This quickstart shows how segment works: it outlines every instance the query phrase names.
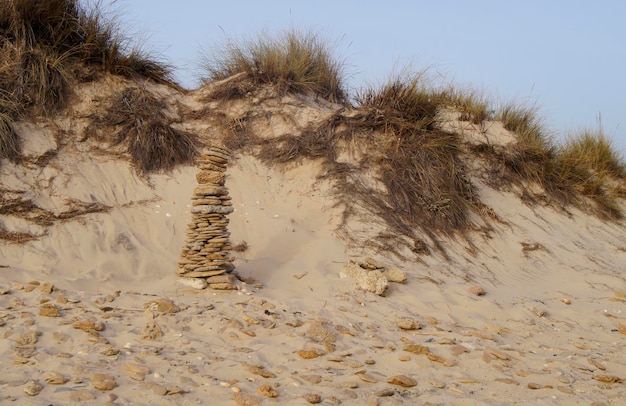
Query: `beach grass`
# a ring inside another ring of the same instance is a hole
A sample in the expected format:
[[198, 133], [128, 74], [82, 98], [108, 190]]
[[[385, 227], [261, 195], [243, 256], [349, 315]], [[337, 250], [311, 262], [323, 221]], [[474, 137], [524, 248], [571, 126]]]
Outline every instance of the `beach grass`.
[[[343, 64], [334, 54], [329, 42], [313, 31], [300, 31], [293, 29], [273, 34], [261, 33], [255, 37], [238, 41], [229, 40], [204, 60], [204, 69], [208, 75], [203, 81], [212, 81], [221, 80], [243, 72], [255, 85], [274, 84], [280, 93], [311, 93], [335, 103], [346, 103], [347, 95], [344, 87]], [[238, 96], [241, 92], [234, 92]]]

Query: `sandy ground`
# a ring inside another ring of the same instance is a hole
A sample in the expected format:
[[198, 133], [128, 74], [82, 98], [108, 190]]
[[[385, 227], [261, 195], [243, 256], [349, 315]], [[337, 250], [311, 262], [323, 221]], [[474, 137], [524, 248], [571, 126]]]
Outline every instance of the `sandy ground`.
[[[469, 240], [441, 240], [450, 259], [435, 253], [410, 262], [350, 245], [335, 232], [340, 214], [333, 205], [331, 185], [314, 181], [319, 168], [312, 162], [283, 169], [270, 168], [248, 155], [239, 156], [228, 169], [227, 183], [236, 211], [229, 216], [232, 243], [246, 242], [249, 248], [237, 254], [236, 269], [242, 280], [237, 291], [194, 290], [179, 283], [175, 271], [187, 225], [196, 169], [186, 166], [164, 175], [152, 175], [149, 183], [135, 174], [125, 162], [98, 155], [85, 159], [77, 151], [57, 157], [55, 165], [43, 169], [2, 163], [0, 174], [4, 188], [22, 189], [42, 207], [59, 211], [69, 198], [109, 205], [109, 212], [87, 214], [43, 228], [3, 215], [4, 226], [41, 234], [40, 239], [22, 244], [0, 243], [0, 388], [1, 404], [204, 404], [223, 405], [290, 404], [398, 405], [403, 404], [479, 405], [530, 404], [563, 405], [623, 405], [626, 394], [626, 229], [623, 224], [605, 222], [568, 207], [568, 212], [523, 204], [514, 193], [496, 191], [476, 180], [482, 200], [505, 222], [471, 234]], [[406, 283], [391, 283], [384, 297], [363, 291], [343, 271], [347, 263], [369, 259], [407, 273]]]

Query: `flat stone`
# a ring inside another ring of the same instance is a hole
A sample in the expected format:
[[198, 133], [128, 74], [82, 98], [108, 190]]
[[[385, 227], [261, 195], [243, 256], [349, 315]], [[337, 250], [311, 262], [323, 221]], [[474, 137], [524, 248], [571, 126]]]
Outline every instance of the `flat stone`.
[[384, 295], [387, 289], [389, 283], [387, 279], [380, 270], [367, 270], [354, 263], [349, 263], [344, 266], [343, 271], [345, 275], [354, 279], [358, 287], [368, 292], [370, 292], [380, 296]]
[[223, 202], [219, 199], [215, 198], [208, 198], [200, 197], [202, 198], [193, 199], [192, 197], [192, 206], [203, 205], [221, 205], [222, 203]]
[[215, 270], [198, 272], [195, 271], [184, 274], [186, 278], [204, 278], [217, 275], [223, 274], [227, 272], [227, 270], [225, 269], [217, 269], [219, 270]]
[[192, 215], [194, 213], [211, 213], [228, 214], [232, 213], [235, 209], [231, 206], [213, 205], [200, 205], [196, 206], [192, 206], [191, 211]]
[[196, 196], [213, 196], [228, 195], [228, 190], [224, 186], [210, 185], [199, 185], [194, 189], [193, 194]]
[[117, 385], [114, 377], [110, 375], [104, 374], [92, 374], [90, 378], [91, 383], [94, 388], [102, 391], [106, 391], [114, 389]]
[[205, 279], [199, 278], [190, 278], [185, 277], [177, 279], [177, 282], [185, 286], [187, 286], [191, 288], [200, 290], [205, 289], [208, 285]]
[[407, 279], [407, 275], [405, 271], [400, 269], [396, 267], [390, 267], [392, 268], [385, 269], [384, 272], [385, 277], [386, 277], [389, 282], [400, 283], [405, 283]]
[[416, 380], [405, 375], [396, 375], [391, 377], [390, 377], [387, 382], [391, 384], [400, 386], [405, 387], [413, 387], [417, 385], [417, 381]]
[[218, 275], [206, 278], [207, 283], [211, 284], [226, 283], [232, 284], [236, 278], [233, 275], [229, 274], [220, 274], [222, 275]]
[[409, 318], [401, 318], [396, 321], [396, 324], [400, 329], [405, 330], [416, 330], [420, 329], [420, 325], [419, 321]]
[[236, 290], [237, 288], [236, 286], [230, 283], [209, 283], [208, 287], [211, 289], [220, 290]]

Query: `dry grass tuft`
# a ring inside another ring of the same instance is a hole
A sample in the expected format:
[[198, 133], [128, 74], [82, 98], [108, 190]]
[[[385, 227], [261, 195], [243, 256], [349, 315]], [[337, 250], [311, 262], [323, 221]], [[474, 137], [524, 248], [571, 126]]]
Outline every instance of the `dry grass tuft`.
[[459, 136], [439, 130], [438, 114], [441, 109], [449, 106], [449, 99], [445, 93], [432, 87], [420, 74], [407, 79], [395, 78], [379, 89], [369, 89], [356, 99], [363, 114], [359, 124], [362, 130], [371, 129], [384, 133], [387, 141], [380, 158], [381, 180], [386, 188], [386, 200], [395, 222], [448, 233], [464, 229], [469, 225], [468, 210], [475, 198], [472, 186], [466, 174], [466, 169], [459, 158], [461, 143]]
[[167, 107], [163, 100], [143, 89], [132, 87], [125, 90], [115, 97], [113, 103], [103, 120], [104, 124], [115, 126], [118, 128], [112, 140], [113, 145], [127, 143], [127, 150], [133, 162], [141, 172], [145, 173], [154, 171], [171, 169], [180, 164], [192, 163], [197, 154], [198, 141], [195, 135], [182, 130], [177, 129], [172, 126], [174, 120], [168, 116]]
[[556, 159], [556, 170], [560, 179], [571, 188], [577, 192], [589, 198], [596, 203], [596, 209], [599, 214], [605, 217], [618, 219], [623, 217], [623, 213], [618, 201], [624, 189], [626, 174], [626, 163], [621, 155], [617, 151], [601, 129], [594, 130], [584, 130], [566, 140], [564, 144], [559, 147]]
[[[505, 128], [514, 133], [517, 142], [506, 150], [496, 150], [487, 146], [474, 147], [473, 150], [491, 158], [491, 163], [502, 168], [493, 172], [492, 185], [512, 183], [522, 186], [525, 200], [535, 203], [538, 199], [563, 206], [574, 205], [591, 211], [603, 218], [618, 219], [623, 217], [622, 209], [618, 201], [623, 195], [626, 164], [601, 129], [594, 131], [585, 130], [561, 143], [556, 143], [542, 122], [535, 107], [527, 107], [517, 104], [509, 103], [499, 109], [496, 118], [502, 122]], [[538, 196], [527, 188], [532, 185], [539, 185], [547, 195]], [[595, 204], [591, 208], [583, 197], [590, 199]]]
[[[340, 111], [318, 127], [303, 129], [299, 135], [288, 135], [261, 142], [260, 156], [267, 162], [280, 163], [303, 159], [321, 159], [326, 167], [326, 177], [335, 181], [335, 192], [341, 205], [345, 207], [344, 220], [363, 208], [383, 221], [397, 235], [394, 244], [408, 236], [407, 242], [418, 239], [418, 230], [428, 235], [436, 243], [435, 235], [440, 232], [450, 235], [464, 230], [470, 225], [469, 209], [474, 207], [475, 195], [464, 165], [460, 159], [461, 140], [457, 135], [440, 131], [437, 117], [440, 109], [448, 107], [441, 92], [427, 85], [421, 76], [417, 75], [408, 79], [394, 78], [379, 88], [371, 88], [364, 91], [357, 97], [358, 108], [345, 115]], [[349, 145], [363, 152], [351, 162], [340, 161], [339, 157]]]
[[67, 96], [68, 83], [73, 75], [80, 79], [80, 72], [88, 66], [96, 66], [105, 71], [129, 77], [141, 77], [171, 84], [171, 72], [168, 66], [140, 50], [139, 46], [132, 47], [113, 18], [107, 18], [102, 10], [97, 5], [91, 10], [85, 9], [78, 0], [3, 0], [0, 5], [0, 88], [12, 94], [24, 108], [35, 106], [48, 113], [63, 106]]
[[489, 98], [484, 94], [468, 87], [464, 88], [452, 85], [441, 91], [441, 95], [442, 103], [449, 105], [460, 112], [460, 120], [472, 122], [473, 124], [480, 125], [489, 120], [494, 119], [494, 113]]
[[[257, 85], [274, 84], [281, 93], [312, 93], [333, 102], [343, 103], [348, 99], [343, 86], [342, 65], [334, 56], [327, 42], [314, 33], [291, 30], [272, 36], [265, 33], [259, 35], [254, 39], [243, 40], [238, 42], [228, 42], [215, 56], [205, 61], [204, 66], [208, 74], [206, 81], [221, 80], [243, 72]], [[245, 91], [238, 90], [228, 93], [231, 97], [241, 97]]]
[[13, 125], [14, 120], [17, 115], [17, 106], [15, 102], [9, 98], [11, 96], [3, 92], [0, 95], [0, 158], [4, 158], [17, 163], [21, 157], [21, 144], [19, 136], [15, 131]]

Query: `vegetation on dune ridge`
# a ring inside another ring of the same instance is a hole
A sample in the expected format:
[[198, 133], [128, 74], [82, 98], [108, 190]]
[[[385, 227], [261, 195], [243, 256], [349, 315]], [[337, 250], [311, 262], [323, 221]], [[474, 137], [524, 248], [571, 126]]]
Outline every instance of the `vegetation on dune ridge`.
[[22, 113], [29, 112], [51, 114], [66, 105], [72, 82], [90, 80], [98, 70], [131, 78], [146, 78], [159, 82], [172, 84], [170, 67], [152, 57], [139, 46], [132, 47], [129, 39], [124, 36], [118, 23], [112, 18], [107, 18], [97, 6], [90, 9], [83, 8], [79, 0], [3, 0], [0, 5], [0, 156], [15, 161], [20, 159], [20, 143], [11, 124]]
[[[473, 151], [484, 160], [491, 185], [498, 187], [514, 184], [520, 187], [527, 202], [540, 201], [562, 207], [574, 205], [610, 219], [620, 219], [623, 215], [617, 199], [624, 194], [623, 160], [601, 134], [585, 135], [580, 141], [558, 144], [542, 122], [536, 108], [510, 103], [495, 109], [485, 96], [471, 89], [452, 86], [435, 86], [424, 72], [392, 76], [383, 86], [366, 88], [356, 95], [354, 108], [345, 113], [341, 111], [317, 127], [302, 129], [301, 133], [269, 139], [255, 137], [248, 128], [246, 116], [229, 124], [230, 132], [225, 141], [232, 149], [245, 148], [251, 144], [256, 145], [259, 156], [269, 163], [288, 162], [304, 158], [320, 158], [324, 160], [328, 173], [337, 181], [335, 190], [346, 208], [358, 199], [361, 206], [367, 206], [393, 230], [404, 236], [414, 236], [417, 229], [427, 233], [436, 244], [435, 233], [453, 234], [474, 227], [471, 217], [472, 212], [492, 218], [496, 215], [481, 202], [470, 179], [473, 175], [467, 168], [467, 151]], [[458, 119], [476, 124], [475, 131], [487, 131], [485, 121], [498, 120], [515, 136], [516, 142], [501, 150], [485, 143], [474, 147], [467, 143], [459, 132], [444, 130], [442, 111], [458, 111]], [[367, 151], [359, 162], [349, 163], [338, 159], [342, 149], [359, 144]], [[382, 185], [381, 189], [364, 182], [361, 174], [373, 172]], [[539, 185], [544, 192], [540, 193], [531, 185]], [[422, 246], [416, 239], [416, 249]]]
[[194, 134], [173, 127], [174, 120], [168, 113], [168, 107], [164, 101], [143, 88], [129, 87], [114, 96], [112, 104], [103, 117], [96, 116], [92, 118], [92, 123], [87, 135], [101, 133], [100, 129], [103, 125], [115, 128], [113, 136], [104, 137], [113, 146], [124, 143], [134, 165], [143, 173], [155, 171], [172, 169], [178, 165], [193, 162], [198, 153], [199, 141]]
[[[333, 55], [332, 48], [318, 35], [312, 32], [302, 32], [295, 30], [288, 30], [275, 35], [262, 34], [253, 39], [228, 42], [213, 55], [205, 58], [204, 67], [208, 75], [204, 82], [224, 79], [239, 73], [245, 73], [254, 85], [271, 84], [275, 85], [279, 92], [312, 93], [332, 102], [343, 103], [348, 100], [342, 76], [342, 63]], [[241, 97], [246, 94], [245, 90], [237, 91], [231, 88], [231, 92], [223, 95], [229, 97]]]
[[[620, 219], [623, 215], [619, 200], [626, 195], [626, 164], [601, 129], [581, 132], [558, 144], [542, 122], [536, 108], [509, 102], [495, 109], [485, 94], [454, 85], [435, 85], [426, 72], [394, 74], [380, 86], [370, 86], [351, 96], [347, 93], [342, 75], [343, 67], [324, 40], [314, 33], [291, 30], [274, 35], [261, 35], [251, 40], [227, 43], [217, 54], [205, 59], [206, 81], [221, 81], [205, 101], [243, 99], [254, 92], [269, 88], [280, 94], [303, 94], [323, 98], [341, 106], [328, 120], [297, 132], [269, 139], [258, 138], [247, 126], [247, 115], [230, 122], [225, 144], [234, 150], [252, 146], [261, 159], [269, 163], [283, 163], [305, 158], [323, 159], [327, 176], [336, 181], [336, 193], [348, 216], [357, 203], [382, 219], [393, 232], [414, 238], [416, 252], [425, 249], [416, 230], [426, 233], [436, 245], [436, 234], [454, 235], [474, 226], [471, 214], [493, 215], [477, 196], [468, 162], [479, 158], [492, 186], [517, 185], [528, 200], [584, 207], [605, 218]], [[117, 24], [97, 10], [84, 10], [78, 0], [4, 0], [0, 5], [0, 158], [20, 161], [20, 140], [12, 124], [24, 114], [53, 114], [68, 102], [70, 85], [78, 81], [90, 81], [99, 71], [172, 83], [169, 68], [138, 50], [129, 50]], [[153, 91], [130, 84], [110, 99], [107, 111], [94, 114], [86, 137], [102, 137], [104, 125], [114, 134], [105, 138], [113, 146], [123, 143], [135, 166], [144, 173], [192, 162], [200, 142], [196, 136], [176, 128], [174, 116], [166, 102]], [[442, 120], [449, 111], [456, 112], [459, 120], [473, 124], [473, 131], [487, 132], [487, 123], [498, 120], [517, 140], [503, 148], [485, 143], [467, 144], [461, 131], [446, 130]], [[349, 148], [360, 149], [351, 163], [339, 157]], [[534, 192], [533, 185], [540, 185], [543, 193]]]

